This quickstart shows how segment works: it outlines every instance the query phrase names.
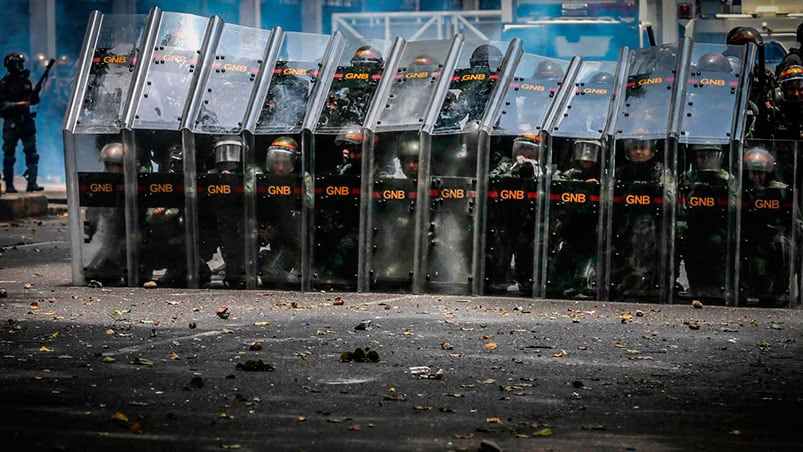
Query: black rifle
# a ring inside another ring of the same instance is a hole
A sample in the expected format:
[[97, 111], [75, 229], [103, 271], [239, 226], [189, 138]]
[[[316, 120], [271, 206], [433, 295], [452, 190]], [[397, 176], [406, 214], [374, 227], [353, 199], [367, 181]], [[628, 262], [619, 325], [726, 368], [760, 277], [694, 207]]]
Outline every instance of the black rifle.
[[51, 58], [48, 62], [45, 70], [39, 80], [34, 87], [33, 92], [38, 94], [41, 90], [42, 86], [49, 74], [49, 73], [56, 60]]

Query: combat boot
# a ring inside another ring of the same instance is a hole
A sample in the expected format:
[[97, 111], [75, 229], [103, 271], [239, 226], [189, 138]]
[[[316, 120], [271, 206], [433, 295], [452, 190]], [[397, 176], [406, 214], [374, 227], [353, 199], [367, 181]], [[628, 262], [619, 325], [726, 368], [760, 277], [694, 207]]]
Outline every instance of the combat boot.
[[5, 168], [4, 171], [4, 179], [6, 183], [6, 188], [5, 193], [16, 193], [18, 192], [14, 186], [13, 181], [13, 168], [9, 169]]
[[38, 174], [38, 165], [31, 165], [26, 172], [27, 183], [26, 192], [30, 192], [43, 191], [44, 188], [37, 185], [36, 181]]

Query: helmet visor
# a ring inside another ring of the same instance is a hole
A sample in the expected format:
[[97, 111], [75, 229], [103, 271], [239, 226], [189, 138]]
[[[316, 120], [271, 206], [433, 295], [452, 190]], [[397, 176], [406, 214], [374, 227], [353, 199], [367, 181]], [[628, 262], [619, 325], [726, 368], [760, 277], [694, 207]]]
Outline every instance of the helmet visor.
[[581, 142], [583, 141], [574, 143], [573, 160], [576, 161], [583, 161], [598, 162], [599, 156], [599, 150], [600, 146], [598, 144], [589, 142]]
[[215, 148], [215, 159], [216, 163], [229, 163], [234, 162], [238, 163], [242, 161], [242, 143], [235, 141], [222, 141], [217, 144]]

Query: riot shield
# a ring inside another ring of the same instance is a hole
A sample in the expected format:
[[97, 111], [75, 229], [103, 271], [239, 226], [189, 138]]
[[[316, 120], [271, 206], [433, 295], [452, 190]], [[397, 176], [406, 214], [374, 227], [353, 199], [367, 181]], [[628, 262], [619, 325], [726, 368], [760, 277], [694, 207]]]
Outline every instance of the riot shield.
[[72, 275], [74, 284], [83, 284], [94, 280], [104, 284], [123, 284], [129, 281], [128, 244], [126, 239], [125, 186], [124, 166], [127, 159], [120, 133], [121, 106], [127, 94], [132, 78], [131, 68], [137, 57], [146, 17], [138, 15], [104, 15], [95, 11], [89, 21], [69, 107], [66, 113], [64, 128], [64, 142], [72, 251]]
[[553, 138], [551, 149], [552, 165], [555, 169], [550, 179], [547, 209], [546, 228], [544, 235], [544, 273], [543, 284], [545, 297], [570, 299], [581, 298], [598, 298], [599, 292], [600, 262], [599, 258], [601, 207], [600, 201], [602, 176], [601, 165], [605, 157], [603, 141], [596, 139], [579, 139]]
[[[385, 58], [391, 45], [384, 41], [346, 41], [339, 54], [331, 55], [332, 61], [326, 63], [326, 74], [331, 74], [331, 79], [318, 81], [323, 84], [318, 92], [326, 99], [313, 105], [321, 105], [321, 109], [304, 121], [314, 129], [310, 140], [313, 160], [314, 201], [311, 260], [311, 287], [316, 288], [339, 288], [356, 290], [360, 259], [359, 255], [362, 179], [364, 169], [363, 150], [367, 148], [364, 138], [363, 124], [385, 68]], [[330, 65], [335, 62], [337, 66], [332, 72]]]
[[301, 156], [300, 135], [285, 135], [281, 136], [259, 135], [256, 139], [256, 162], [264, 166], [265, 172], [256, 176], [256, 209], [258, 252], [257, 259], [257, 274], [261, 287], [291, 290], [300, 290], [302, 273], [302, 232], [306, 229], [303, 223], [307, 217], [303, 214], [304, 204], [312, 204], [311, 179], [302, 169], [303, 164]]
[[166, 12], [161, 15], [161, 22], [157, 30], [150, 61], [141, 63], [147, 65], [144, 71], [144, 80], [138, 80], [139, 87], [136, 93], [138, 97], [133, 100], [136, 112], [133, 121], [133, 129], [179, 130], [186, 102], [194, 84], [197, 69], [200, 63], [203, 41], [209, 19], [192, 15]]
[[388, 52], [391, 43], [384, 41], [354, 41], [348, 40], [341, 55], [336, 56], [338, 60], [338, 65], [331, 80], [326, 81], [328, 87], [325, 101], [321, 111], [317, 112], [316, 133], [334, 133], [343, 128], [352, 125], [363, 125], [367, 112], [385, 68], [385, 56]]
[[137, 153], [137, 211], [139, 238], [138, 268], [141, 282], [155, 281], [161, 286], [186, 286], [188, 274], [187, 269], [187, 222], [185, 198], [184, 160], [185, 152], [181, 142], [181, 138], [177, 131], [138, 130], [134, 132], [135, 146]]
[[546, 118], [547, 112], [553, 101], [569, 64], [567, 61], [551, 59], [524, 53], [517, 67], [514, 79], [510, 84], [505, 95], [504, 104], [498, 119], [494, 123], [493, 133], [499, 135], [503, 134], [508, 135], [519, 133], [536, 133], [540, 131]]
[[416, 241], [415, 217], [421, 138], [417, 131], [424, 119], [432, 97], [443, 72], [443, 66], [453, 41], [448, 40], [418, 41], [406, 43], [395, 68], [387, 68], [393, 71], [393, 79], [377, 97], [381, 108], [375, 123], [368, 125], [378, 131], [375, 145], [370, 147], [372, 163], [377, 169], [372, 176], [371, 194], [368, 207], [369, 221], [367, 243], [368, 277], [371, 290], [400, 291], [411, 291], [414, 269], [414, 246], [408, 246]]
[[489, 166], [485, 215], [483, 247], [484, 259], [482, 275], [482, 291], [486, 293], [533, 296], [535, 251], [534, 244], [538, 210], [539, 181], [545, 174], [544, 159], [541, 132], [545, 122], [548, 110], [552, 104], [569, 63], [524, 53], [519, 60], [513, 77], [510, 81], [497, 118], [491, 118], [492, 135], [489, 141]]
[[750, 67], [742, 67], [744, 47], [694, 43], [692, 52], [688, 52], [688, 66], [681, 67], [679, 74], [685, 77], [685, 95], [675, 107], [680, 145], [677, 155], [678, 196], [675, 219], [674, 298], [704, 300], [709, 303], [733, 304], [735, 293], [735, 263], [738, 183], [735, 153], [739, 151], [745, 130], [750, 127], [745, 111], [747, 107], [747, 89], [740, 86], [749, 80]]
[[[520, 296], [533, 296], [534, 258], [534, 244], [536, 221], [536, 203], [538, 195], [538, 179], [542, 177], [544, 172], [538, 161], [542, 156], [538, 155], [534, 158], [518, 161], [505, 157], [494, 163], [489, 175], [484, 265], [484, 293], [489, 294], [512, 294]], [[501, 137], [491, 146], [510, 149], [518, 145], [509, 137]]]
[[126, 232], [124, 172], [126, 150], [120, 140], [119, 135], [75, 135], [75, 141], [77, 152], [76, 157], [77, 168], [78, 204], [80, 208], [80, 229], [83, 233], [80, 257], [83, 282], [89, 283], [96, 281], [104, 285], [121, 285], [128, 282], [128, 265], [127, 256], [128, 244]]
[[675, 262], [677, 278], [676, 297], [690, 298], [721, 303], [730, 301], [730, 282], [731, 268], [730, 264], [735, 246], [730, 220], [731, 212], [735, 207], [736, 179], [728, 169], [730, 160], [727, 151], [728, 145], [708, 144], [681, 145], [678, 154], [678, 165], [679, 171], [675, 242], [676, 251]]
[[103, 133], [108, 126], [120, 127], [119, 120], [122, 116], [123, 104], [127, 99], [138, 54], [138, 46], [142, 39], [142, 34], [147, 16], [143, 15], [104, 15], [102, 26], [97, 37], [97, 44], [93, 51], [92, 60], [78, 121], [79, 129], [86, 133], [96, 129]]
[[255, 133], [260, 135], [274, 133], [298, 133], [301, 129], [308, 105], [313, 86], [319, 77], [321, 60], [329, 38], [324, 35], [287, 32], [284, 36], [280, 56], [272, 72], [269, 91], [260, 111], [260, 115], [256, 124]]
[[613, 182], [609, 220], [610, 229], [609, 286], [611, 299], [662, 302], [669, 301], [671, 293], [669, 283], [672, 267], [672, 229], [675, 205], [675, 179], [671, 164], [674, 154], [674, 142], [667, 140], [672, 111], [670, 107], [674, 101], [678, 83], [673, 72], [678, 53], [676, 44], [635, 50], [627, 57], [629, 61], [626, 85], [622, 90], [625, 94], [616, 117], [617, 138], [611, 163]]
[[540, 296], [562, 299], [599, 298], [602, 294], [601, 280], [603, 269], [602, 249], [603, 245], [601, 200], [603, 196], [603, 168], [608, 158], [607, 143], [603, 138], [611, 108], [615, 82], [616, 64], [607, 62], [584, 62], [576, 70], [565, 94], [567, 99], [557, 99], [560, 103], [547, 127], [549, 136], [546, 157], [549, 179], [545, 185], [543, 209], [543, 230], [540, 235]]
[[466, 42], [457, 64], [457, 67], [452, 75], [447, 94], [443, 101], [438, 118], [434, 126], [437, 135], [444, 135], [460, 131], [467, 123], [477, 121], [481, 119], [490, 96], [495, 87], [507, 44], [498, 42]]
[[747, 141], [742, 157], [741, 214], [739, 224], [739, 304], [749, 306], [787, 306], [796, 301], [800, 266], [791, 264], [796, 261], [795, 253], [803, 222], [800, 211], [794, 202], [794, 191], [796, 172], [794, 163], [797, 143], [792, 141]]
[[254, 202], [256, 195], [256, 176], [264, 172], [262, 164], [254, 159], [254, 151], [239, 134], [246, 119], [248, 105], [258, 86], [256, 80], [270, 41], [270, 31], [225, 24], [222, 31], [207, 78], [199, 84], [197, 94], [201, 101], [193, 104], [190, 113], [195, 119], [191, 128], [194, 138], [198, 201], [197, 201], [199, 276], [201, 283], [209, 272], [212, 283], [222, 278], [224, 286], [230, 288], [250, 288], [256, 285], [257, 231], [255, 227]]
[[359, 230], [363, 134], [361, 128], [351, 127], [342, 131], [337, 136], [323, 135], [316, 135], [314, 146], [315, 157], [313, 235], [311, 282], [313, 288], [339, 288], [356, 290], [359, 253]]

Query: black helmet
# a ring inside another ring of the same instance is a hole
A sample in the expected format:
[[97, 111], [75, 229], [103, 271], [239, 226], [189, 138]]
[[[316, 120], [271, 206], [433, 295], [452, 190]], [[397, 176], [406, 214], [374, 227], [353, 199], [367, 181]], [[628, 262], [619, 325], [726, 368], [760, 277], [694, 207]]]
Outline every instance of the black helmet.
[[544, 60], [538, 64], [533, 74], [533, 79], [544, 80], [559, 80], [564, 76], [564, 71], [560, 64], [551, 60]]
[[[266, 160], [266, 168], [268, 172], [284, 174], [294, 172], [296, 162], [300, 153], [297, 141], [291, 137], [287, 136], [280, 136], [274, 140], [268, 148]], [[277, 171], [278, 165], [283, 165], [282, 171]]]
[[743, 45], [749, 42], [759, 45], [763, 45], [763, 39], [760, 33], [755, 28], [743, 26], [739, 26], [731, 29], [728, 33], [726, 39], [726, 43], [729, 45]]
[[418, 159], [420, 151], [420, 144], [418, 136], [416, 133], [406, 133], [400, 137], [400, 144], [397, 153], [400, 160], [414, 159]]
[[347, 126], [340, 131], [337, 135], [335, 139], [335, 144], [340, 145], [358, 145], [362, 144], [363, 140], [363, 136], [360, 126]]
[[700, 57], [697, 63], [696, 68], [697, 71], [714, 72], [722, 72], [731, 73], [732, 67], [728, 59], [723, 55], [719, 53], [706, 53]]
[[758, 172], [773, 173], [775, 168], [775, 158], [766, 150], [760, 147], [754, 147], [746, 150], [743, 160], [745, 169], [752, 171]]
[[6, 55], [4, 59], [4, 65], [9, 73], [18, 73], [22, 71], [24, 67], [25, 58], [24, 54], [17, 52], [11, 52]]
[[587, 140], [581, 139], [575, 141], [573, 145], [573, 161], [583, 161], [598, 162], [601, 149], [602, 149], [602, 145], [599, 140]]
[[486, 67], [492, 70], [497, 70], [501, 64], [503, 57], [502, 52], [495, 46], [488, 44], [484, 44], [477, 47], [472, 53], [470, 59], [470, 67]]
[[711, 171], [718, 171], [721, 169], [723, 152], [722, 146], [715, 143], [709, 143], [705, 144], [695, 144], [691, 146], [691, 150], [693, 153], [696, 163], [697, 170], [702, 172]]
[[801, 100], [792, 98], [786, 94], [788, 89], [795, 87], [799, 88], [803, 87], [803, 66], [795, 65], [791, 65], [784, 69], [779, 76], [778, 81], [784, 101], [798, 102]]
[[613, 80], [613, 74], [606, 72], [597, 72], [590, 78], [588, 83], [592, 84], [603, 85], [608, 85], [612, 84]]
[[382, 55], [379, 51], [369, 45], [365, 45], [357, 49], [351, 59], [351, 64], [355, 66], [377, 67], [381, 66], [384, 62]]

